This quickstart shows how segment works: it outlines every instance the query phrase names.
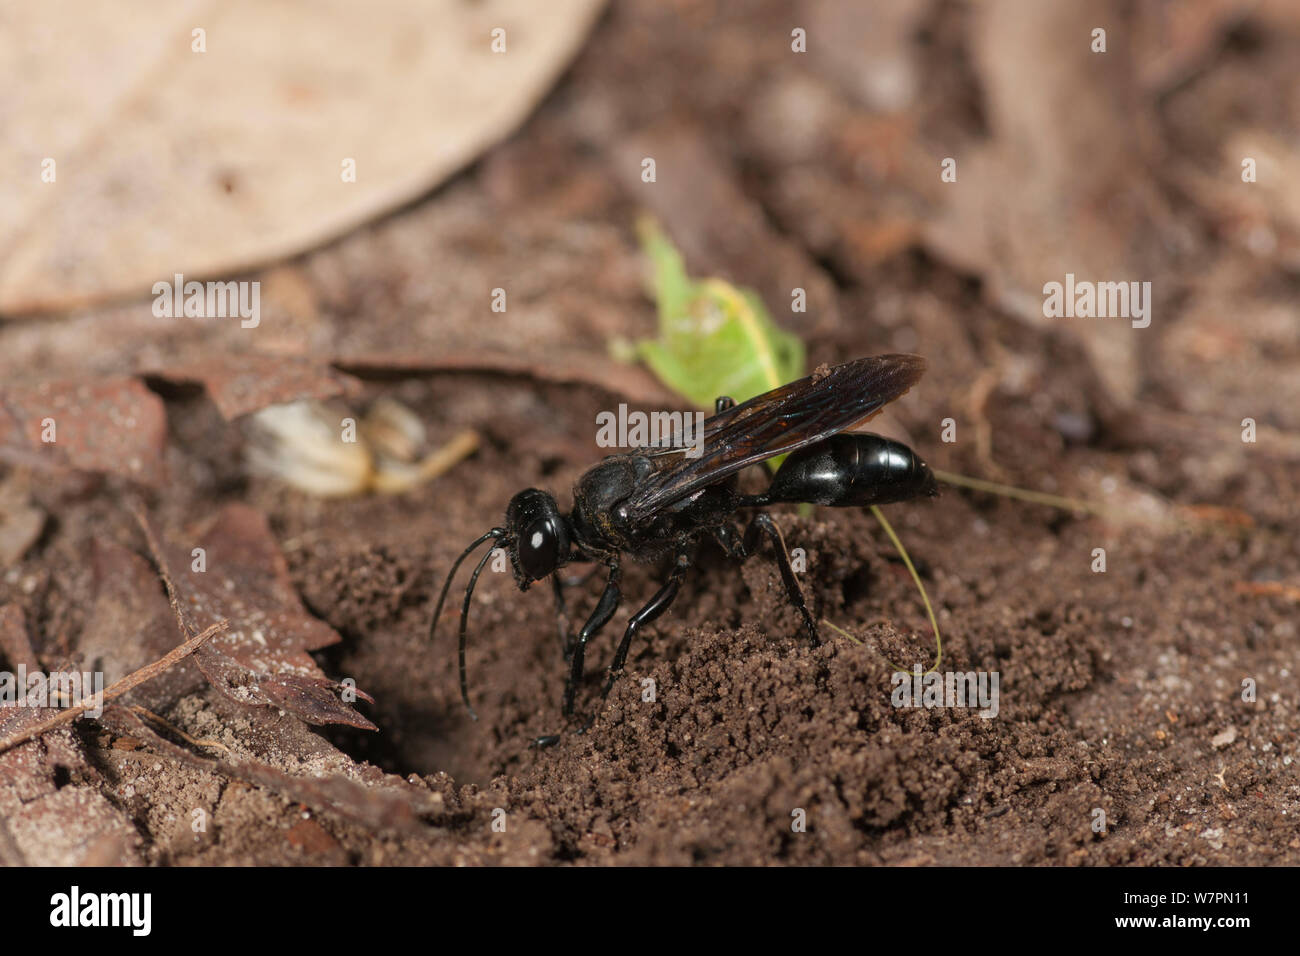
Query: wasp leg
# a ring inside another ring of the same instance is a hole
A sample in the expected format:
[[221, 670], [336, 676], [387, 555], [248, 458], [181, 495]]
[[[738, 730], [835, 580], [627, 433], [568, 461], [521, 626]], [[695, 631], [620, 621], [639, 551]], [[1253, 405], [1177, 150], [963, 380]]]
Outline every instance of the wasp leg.
[[611, 618], [619, 606], [621, 599], [621, 593], [619, 585], [621, 574], [619, 564], [615, 561], [610, 564], [609, 575], [604, 589], [594, 609], [582, 629], [572, 647], [572, 664], [566, 684], [561, 712], [566, 716], [572, 715], [574, 699], [578, 684], [582, 681], [586, 646], [588, 642]]
[[599, 568], [599, 565], [594, 565], [584, 573], [563, 578], [554, 573], [551, 578], [556, 604], [557, 628], [560, 639], [563, 658], [566, 662], [570, 661], [573, 650], [574, 641], [570, 633], [567, 603], [564, 593], [564, 589], [578, 587], [585, 584]]
[[564, 584], [558, 574], [553, 574], [551, 577], [556, 605], [556, 611], [557, 629], [564, 658], [567, 662], [572, 650], [572, 642], [569, 631], [568, 615], [566, 601], [564, 594]]
[[[677, 596], [682, 579], [693, 564], [693, 554], [689, 552], [679, 554], [667, 581], [644, 606], [631, 617], [609, 668], [601, 694], [602, 705], [623, 669], [633, 638], [642, 627], [658, 618], [667, 610]], [[584, 734], [597, 717], [598, 711], [590, 716], [579, 732]]]
[[801, 587], [796, 579], [782, 535], [774, 520], [765, 512], [756, 513], [740, 541], [734, 526], [724, 525], [714, 530], [714, 537], [728, 555], [743, 560], [753, 555], [761, 543], [762, 536], [768, 538], [772, 543], [777, 563], [789, 601], [800, 612], [813, 647], [821, 643], [816, 622], [808, 608]]
[[821, 642], [816, 622], [808, 608], [800, 585], [796, 577], [780, 530], [770, 515], [764, 511], [755, 515], [745, 533], [744, 542], [745, 551], [752, 554], [758, 545], [760, 536], [765, 536], [771, 541], [788, 599], [801, 614], [812, 645], [817, 647]]
[[712, 530], [713, 536], [727, 556], [743, 561], [748, 557], [737, 529], [731, 525], [722, 525]]

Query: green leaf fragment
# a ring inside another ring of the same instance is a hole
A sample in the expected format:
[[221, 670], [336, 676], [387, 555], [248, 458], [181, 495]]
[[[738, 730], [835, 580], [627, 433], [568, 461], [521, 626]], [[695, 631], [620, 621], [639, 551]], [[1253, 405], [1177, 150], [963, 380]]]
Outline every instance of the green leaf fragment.
[[776, 325], [755, 292], [738, 288], [719, 278], [693, 279], [687, 274], [682, 256], [658, 226], [647, 219], [637, 225], [642, 247], [652, 265], [652, 291], [659, 310], [659, 338], [634, 342], [635, 353], [665, 385], [700, 408], [712, 409], [715, 398], [724, 394], [741, 402], [805, 375], [805, 350], [798, 338]]

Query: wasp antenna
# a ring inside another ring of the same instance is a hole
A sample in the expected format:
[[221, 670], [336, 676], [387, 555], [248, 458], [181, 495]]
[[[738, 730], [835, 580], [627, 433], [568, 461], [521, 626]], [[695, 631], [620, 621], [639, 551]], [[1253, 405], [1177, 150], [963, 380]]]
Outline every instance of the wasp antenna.
[[481, 558], [472, 574], [466, 589], [461, 613], [459, 629], [458, 658], [460, 689], [463, 702], [472, 719], [477, 720], [477, 715], [469, 701], [466, 661], [467, 629], [467, 622], [473, 591], [481, 571], [494, 552], [490, 550]]
[[[443, 606], [453, 580], [460, 566], [469, 555], [484, 542], [490, 539], [498, 539], [504, 535], [504, 529], [498, 528], [493, 528], [477, 539], [465, 549], [453, 564], [445, 581], [440, 594], [430, 626], [430, 641], [434, 637]], [[461, 670], [463, 686], [464, 663], [463, 632], [462, 626]]]

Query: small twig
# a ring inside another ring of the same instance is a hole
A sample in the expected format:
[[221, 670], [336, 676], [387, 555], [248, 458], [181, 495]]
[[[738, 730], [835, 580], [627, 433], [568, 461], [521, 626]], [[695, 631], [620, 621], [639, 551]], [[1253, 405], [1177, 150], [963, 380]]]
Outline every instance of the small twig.
[[1001, 382], [1001, 374], [998, 368], [990, 368], [983, 371], [976, 379], [967, 393], [967, 399], [969, 410], [975, 425], [976, 445], [976, 455], [985, 471], [1000, 479], [1005, 477], [1005, 472], [994, 460], [992, 454], [992, 427], [986, 411], [989, 398]]
[[219, 741], [210, 738], [198, 739], [193, 737], [183, 730], [159, 715], [139, 705], [128, 705], [128, 709], [139, 717], [155, 721], [193, 746], [219, 749], [229, 754], [231, 749]]
[[187, 637], [194, 634], [197, 629], [190, 621], [180, 601], [178, 592], [170, 575], [162, 549], [150, 525], [143, 505], [137, 500], [131, 508], [141, 528], [160, 577], [164, 584], [172, 609], [182, 633]]
[[0, 740], [1, 753], [72, 721], [85, 711], [121, 696], [143, 683], [159, 675], [181, 660], [189, 656], [208, 640], [227, 629], [229, 622], [222, 619], [198, 635], [178, 646], [158, 660], [139, 669], [117, 681], [101, 693], [84, 698], [75, 705], [33, 725]]
[[416, 354], [395, 352], [337, 356], [330, 362], [336, 369], [361, 378], [406, 377], [444, 373], [485, 374], [520, 377], [549, 384], [586, 386], [648, 405], [660, 405], [673, 400], [673, 393], [667, 390], [645, 368], [591, 360], [562, 361], [546, 357], [513, 356], [487, 350], [454, 350], [431, 354]]
[[1155, 514], [1142, 513], [1130, 507], [1114, 506], [1026, 489], [934, 468], [933, 473], [938, 480], [944, 483], [1062, 510], [1089, 514], [1108, 520], [1128, 524], [1145, 524], [1170, 530], [1184, 530], [1257, 535], [1271, 534], [1267, 529], [1257, 529], [1250, 515], [1238, 509], [1199, 505], [1166, 504], [1166, 512]]
[[1277, 596], [1287, 598], [1293, 601], [1300, 602], [1300, 585], [1289, 584], [1279, 581], [1254, 582], [1250, 581], [1237, 581], [1234, 586], [1235, 593], [1253, 596]]

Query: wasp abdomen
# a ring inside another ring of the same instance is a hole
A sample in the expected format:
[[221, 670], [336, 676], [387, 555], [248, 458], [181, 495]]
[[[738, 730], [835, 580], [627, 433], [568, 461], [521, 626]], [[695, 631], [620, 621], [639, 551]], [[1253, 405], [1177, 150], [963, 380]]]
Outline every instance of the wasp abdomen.
[[937, 484], [929, 466], [905, 444], [874, 434], [849, 434], [841, 433], [792, 453], [780, 466], [767, 492], [760, 497], [762, 502], [805, 502], [828, 506], [864, 506], [902, 501], [921, 496], [937, 495]]

